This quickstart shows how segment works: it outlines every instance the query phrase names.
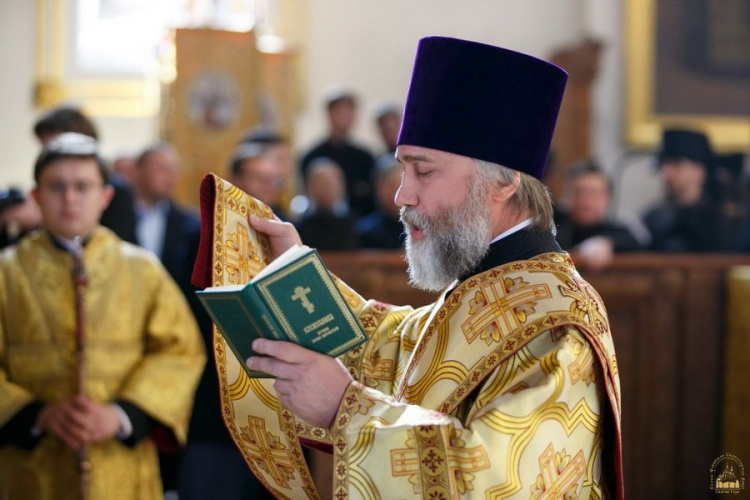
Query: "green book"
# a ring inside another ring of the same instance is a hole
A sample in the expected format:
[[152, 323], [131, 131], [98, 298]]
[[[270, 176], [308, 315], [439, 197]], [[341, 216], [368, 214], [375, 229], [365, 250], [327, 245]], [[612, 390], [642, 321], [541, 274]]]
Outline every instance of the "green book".
[[253, 340], [259, 337], [293, 342], [312, 350], [335, 357], [343, 354], [364, 342], [366, 338], [362, 327], [335, 285], [317, 251], [306, 246], [294, 246], [272, 262], [247, 284], [211, 287], [195, 292], [242, 365], [251, 377], [270, 377], [270, 375], [248, 369], [244, 361], [255, 354], [251, 347]]

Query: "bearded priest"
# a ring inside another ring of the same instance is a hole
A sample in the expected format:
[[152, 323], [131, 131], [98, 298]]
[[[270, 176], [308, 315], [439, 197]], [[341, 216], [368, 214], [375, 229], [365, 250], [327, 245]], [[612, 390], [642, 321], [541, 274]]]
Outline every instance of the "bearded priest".
[[[395, 199], [407, 234], [406, 247], [410, 278], [416, 287], [442, 292], [435, 303], [421, 308], [397, 307], [362, 298], [342, 284], [370, 338], [361, 352], [336, 360], [285, 342], [257, 339], [252, 347], [262, 356], [248, 358], [248, 367], [273, 374], [279, 401], [305, 423], [330, 431], [333, 454], [333, 497], [338, 498], [622, 498], [619, 376], [605, 307], [595, 290], [582, 278], [555, 240], [551, 200], [542, 176], [567, 77], [561, 68], [527, 55], [481, 43], [432, 36], [419, 42], [396, 154], [403, 176]], [[274, 256], [300, 240], [290, 224], [250, 217], [254, 228], [269, 235]]]

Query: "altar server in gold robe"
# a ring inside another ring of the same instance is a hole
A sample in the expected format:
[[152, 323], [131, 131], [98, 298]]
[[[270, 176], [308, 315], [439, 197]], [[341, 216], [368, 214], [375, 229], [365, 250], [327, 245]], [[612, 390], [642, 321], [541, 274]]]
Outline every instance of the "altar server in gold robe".
[[[163, 497], [155, 445], [149, 434], [184, 442], [194, 389], [206, 359], [198, 331], [185, 299], [155, 256], [123, 241], [97, 222], [112, 196], [94, 139], [73, 132], [58, 136], [45, 146], [36, 162], [34, 196], [42, 211], [44, 227], [0, 255], [0, 499], [155, 499]], [[77, 322], [72, 253], [76, 237], [83, 245], [82, 260], [88, 280], [83, 295], [83, 322]], [[85, 334], [83, 362], [86, 376], [80, 389], [77, 382], [76, 331], [81, 323]], [[86, 492], [81, 492], [78, 468], [78, 450], [87, 446], [90, 469]]]
[[[252, 468], [279, 497], [314, 496], [293, 453], [284, 453], [289, 434], [321, 448], [330, 445], [333, 453], [333, 497], [338, 498], [622, 498], [619, 376], [605, 305], [555, 241], [550, 196], [541, 180], [567, 77], [562, 69], [530, 56], [496, 47], [457, 39], [429, 37], [419, 43], [396, 154], [403, 173], [396, 199], [407, 234], [406, 249], [410, 276], [415, 286], [441, 292], [436, 302], [422, 308], [398, 307], [362, 298], [342, 283], [340, 288], [370, 337], [367, 343], [336, 360], [288, 343], [257, 339], [252, 347], [264, 357], [250, 357], [247, 366], [275, 375], [274, 387], [250, 385], [246, 407], [259, 413], [275, 406], [279, 414], [260, 422], [250, 417], [240, 443]], [[250, 217], [250, 224], [269, 235], [274, 256], [300, 239], [289, 224]], [[273, 441], [261, 454], [258, 450], [265, 440]], [[295, 482], [302, 484], [296, 493], [290, 489]]]

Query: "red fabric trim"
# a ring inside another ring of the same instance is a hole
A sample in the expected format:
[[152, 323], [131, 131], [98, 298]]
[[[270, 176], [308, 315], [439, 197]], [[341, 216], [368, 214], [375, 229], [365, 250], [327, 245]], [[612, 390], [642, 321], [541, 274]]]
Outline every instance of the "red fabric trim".
[[333, 454], [333, 447], [331, 443], [324, 443], [306, 438], [302, 437], [299, 437], [299, 441], [302, 446], [320, 451], [329, 454]]
[[170, 454], [175, 454], [180, 452], [182, 448], [178, 440], [170, 429], [162, 425], [156, 425], [149, 434], [149, 438], [153, 441], [158, 450], [163, 453]]
[[215, 186], [215, 174], [207, 174], [202, 180], [200, 188], [200, 198], [201, 232], [199, 246], [191, 278], [191, 283], [200, 289], [204, 289], [213, 285], [212, 278], [213, 256], [214, 221], [214, 206], [216, 193]]

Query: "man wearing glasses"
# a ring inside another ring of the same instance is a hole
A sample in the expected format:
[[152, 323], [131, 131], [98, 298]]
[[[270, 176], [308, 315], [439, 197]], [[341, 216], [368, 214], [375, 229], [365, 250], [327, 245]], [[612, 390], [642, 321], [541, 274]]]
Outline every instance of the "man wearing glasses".
[[[47, 143], [37, 159], [34, 171], [36, 186], [32, 193], [41, 210], [44, 229], [30, 235], [0, 255], [0, 498], [81, 498], [81, 487], [88, 490], [86, 498], [162, 498], [156, 447], [149, 434], [184, 442], [193, 393], [205, 359], [197, 328], [184, 297], [155, 257], [125, 242], [98, 223], [112, 196], [94, 138], [67, 132]], [[82, 262], [86, 277], [83, 290], [74, 288], [73, 273], [75, 254]], [[86, 446], [91, 470], [87, 481], [79, 481], [79, 451]], [[83, 357], [76, 356], [77, 336], [83, 331]], [[77, 299], [82, 300], [83, 317], [76, 315]]]

